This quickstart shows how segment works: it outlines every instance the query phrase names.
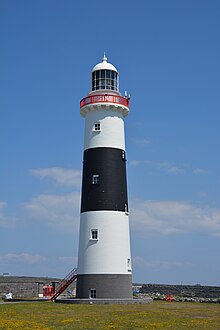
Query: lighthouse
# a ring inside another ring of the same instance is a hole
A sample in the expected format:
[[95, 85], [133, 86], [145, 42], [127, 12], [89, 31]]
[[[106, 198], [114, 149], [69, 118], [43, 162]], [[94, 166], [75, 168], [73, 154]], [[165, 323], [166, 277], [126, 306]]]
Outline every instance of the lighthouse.
[[76, 298], [83, 299], [132, 299], [132, 275], [130, 245], [129, 216], [126, 171], [126, 159], [124, 125], [124, 119], [129, 112], [129, 98], [121, 96], [119, 89], [119, 74], [116, 68], [108, 62], [105, 53], [102, 62], [93, 67], [91, 78], [91, 90], [88, 95], [80, 101], [80, 113], [85, 120], [84, 144], [83, 169], [81, 199], [80, 227], [78, 257]]

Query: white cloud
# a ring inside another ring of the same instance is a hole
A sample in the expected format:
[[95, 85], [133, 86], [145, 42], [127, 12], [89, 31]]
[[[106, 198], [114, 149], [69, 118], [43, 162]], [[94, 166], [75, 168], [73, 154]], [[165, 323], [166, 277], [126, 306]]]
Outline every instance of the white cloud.
[[[141, 165], [152, 165], [159, 169], [164, 171], [166, 173], [170, 174], [174, 174], [179, 175], [177, 174], [182, 174], [186, 173], [187, 170], [189, 170], [189, 166], [185, 164], [181, 165], [182, 166], [177, 166], [169, 162], [155, 162], [148, 160], [142, 160], [134, 159], [129, 162], [129, 166], [133, 167], [137, 167]], [[208, 171], [202, 168], [196, 168], [192, 170], [193, 174], [198, 175], [204, 175], [208, 173]]]
[[165, 235], [195, 231], [200, 232], [205, 232], [216, 236], [220, 236], [220, 209], [204, 208], [185, 202], [171, 201], [153, 201], [149, 200], [145, 201], [137, 200], [133, 200], [131, 203], [130, 215], [131, 219], [131, 225], [133, 230], [142, 232], [146, 235], [150, 234]]
[[174, 165], [168, 162], [155, 162], [148, 160], [132, 160], [129, 162], [129, 166], [136, 167], [140, 166], [141, 165], [151, 165], [157, 168], [162, 169], [165, 173], [174, 174], [181, 174], [185, 173], [185, 166], [181, 166], [181, 167]]
[[168, 261], [153, 260], [149, 261], [145, 260], [143, 257], [139, 256], [134, 256], [132, 259], [132, 263], [133, 267], [138, 268], [146, 268], [155, 270], [160, 271], [169, 269], [180, 268], [185, 267], [186, 265], [185, 263], [177, 261], [172, 262]]
[[162, 163], [158, 163], [159, 168], [163, 169], [165, 172], [173, 174], [182, 174], [186, 171], [185, 170], [184, 168], [175, 166], [167, 162], [160, 162]]
[[48, 277], [64, 278], [77, 264], [77, 257], [61, 257], [53, 255], [48, 256], [40, 255], [36, 253], [32, 253], [26, 252], [20, 253], [9, 253], [0, 255], [0, 272], [2, 273], [7, 272], [11, 274], [19, 274], [27, 276], [41, 276]]
[[8, 205], [5, 202], [1, 201], [0, 202], [0, 227], [5, 228], [12, 228], [16, 226], [19, 221], [18, 217], [13, 216], [11, 215], [9, 216], [5, 214], [6, 209]]
[[7, 203], [0, 201], [0, 211], [4, 209], [7, 205]]
[[[132, 230], [140, 232], [146, 235], [167, 235], [191, 232], [204, 232], [216, 236], [220, 236], [220, 209], [215, 209], [207, 207], [200, 207], [187, 202], [160, 200], [145, 200], [133, 199], [131, 202], [130, 212], [131, 226]], [[40, 195], [33, 198], [24, 205], [26, 212], [28, 210], [29, 220], [40, 221], [46, 223], [49, 227], [66, 232], [78, 232], [80, 208], [80, 194], [77, 192], [63, 195]]]
[[136, 167], [140, 165], [141, 163], [141, 161], [139, 160], [131, 160], [129, 163], [130, 166]]
[[129, 162], [129, 166], [135, 167], [139, 166], [143, 164], [144, 165], [148, 165], [152, 164], [152, 161], [146, 160], [132, 160]]
[[42, 179], [47, 178], [52, 179], [56, 184], [64, 186], [68, 186], [72, 187], [79, 188], [81, 184], [81, 171], [77, 170], [60, 168], [58, 167], [53, 167], [51, 168], [39, 168], [30, 170], [31, 174]]
[[199, 168], [195, 168], [193, 171], [194, 174], [197, 175], [202, 175], [207, 174], [207, 171], [205, 169]]
[[133, 143], [141, 146], [145, 146], [149, 144], [150, 142], [150, 140], [148, 139], [139, 139], [133, 138], [132, 141]]
[[41, 256], [37, 254], [33, 255], [26, 253], [22, 253], [20, 254], [10, 254], [0, 255], [0, 262], [3, 263], [8, 264], [15, 263], [19, 263], [30, 264], [30, 265], [34, 264], [38, 264], [43, 262], [47, 259], [43, 256]]
[[78, 258], [75, 256], [60, 256], [62, 257], [58, 257], [58, 260], [64, 264], [68, 266], [70, 266], [74, 267], [74, 265], [77, 265]]
[[38, 221], [42, 221], [47, 223], [47, 225], [55, 229], [70, 232], [68, 231], [78, 230], [79, 221], [80, 205], [80, 192], [76, 192], [63, 195], [47, 195], [45, 194], [39, 195], [33, 198], [28, 202], [24, 204], [24, 208], [28, 211], [29, 217]]

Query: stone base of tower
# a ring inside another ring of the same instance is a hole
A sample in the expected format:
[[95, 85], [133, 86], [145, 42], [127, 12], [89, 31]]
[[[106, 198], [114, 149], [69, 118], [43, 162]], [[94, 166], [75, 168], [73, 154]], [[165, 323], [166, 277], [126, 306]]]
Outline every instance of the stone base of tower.
[[135, 299], [130, 298], [132, 299], [87, 299], [67, 298], [61, 299], [59, 298], [54, 301], [56, 303], [77, 304], [110, 304], [125, 305], [130, 304], [134, 305], [135, 304], [146, 304], [153, 303], [153, 299], [149, 297], [141, 299], [133, 298]]
[[76, 299], [87, 299], [91, 298], [104, 299], [132, 299], [133, 295], [132, 294], [132, 276], [129, 274], [88, 274], [82, 275], [78, 274], [77, 276]]

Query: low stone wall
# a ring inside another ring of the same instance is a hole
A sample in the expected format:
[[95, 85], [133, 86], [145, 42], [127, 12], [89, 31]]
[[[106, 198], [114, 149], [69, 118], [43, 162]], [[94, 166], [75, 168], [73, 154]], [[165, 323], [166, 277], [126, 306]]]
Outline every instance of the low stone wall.
[[[10, 292], [13, 294], [13, 298], [34, 298], [38, 297], [38, 290], [39, 288], [39, 293], [43, 293], [42, 289], [44, 285], [52, 285], [52, 282], [56, 282], [56, 287], [62, 279], [43, 277], [35, 277], [13, 276], [0, 276], [0, 297]], [[156, 294], [164, 295], [168, 294], [172, 294], [173, 296], [186, 297], [213, 298], [220, 299], [220, 287], [218, 286], [187, 285], [177, 285], [155, 284], [137, 284], [133, 286], [138, 288], [139, 293], [147, 294], [155, 297]], [[71, 292], [74, 295], [76, 287], [76, 282], [74, 281], [64, 292], [62, 296], [66, 297], [71, 296]], [[38, 286], [37, 282], [42, 283]]]
[[[38, 293], [42, 294], [43, 292], [43, 285], [52, 285], [52, 282], [56, 282], [56, 287], [62, 279], [44, 277], [40, 277], [8, 276], [0, 276], [0, 297], [1, 297], [5, 294], [11, 292], [13, 296], [13, 298], [33, 298], [38, 297]], [[68, 288], [65, 292], [64, 290], [63, 296], [69, 292], [74, 292], [75, 290], [75, 283], [72, 283]], [[39, 282], [40, 284], [36, 283]]]
[[162, 295], [171, 294], [176, 296], [189, 297], [211, 298], [220, 298], [220, 287], [218, 286], [213, 286], [191, 285], [176, 285], [156, 284], [143, 284], [140, 289], [140, 293], [144, 293], [152, 295], [153, 294], [158, 294]]

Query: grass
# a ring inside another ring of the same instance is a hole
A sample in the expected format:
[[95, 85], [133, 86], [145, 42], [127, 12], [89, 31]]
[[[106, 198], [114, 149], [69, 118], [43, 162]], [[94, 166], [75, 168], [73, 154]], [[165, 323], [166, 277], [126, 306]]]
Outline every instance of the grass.
[[220, 329], [220, 304], [197, 303], [155, 302], [153, 304], [141, 305], [77, 305], [57, 304], [49, 302], [39, 302], [35, 303], [11, 303], [0, 305], [0, 330], [9, 330], [26, 329], [30, 330], [75, 329], [79, 330], [84, 329], [94, 330], [123, 329], [129, 330], [150, 329], [179, 329], [203, 329], [214, 330]]

